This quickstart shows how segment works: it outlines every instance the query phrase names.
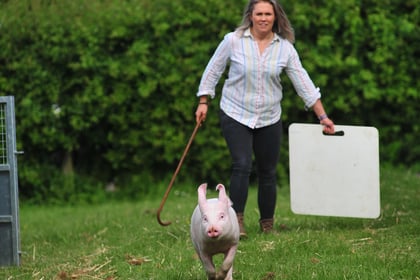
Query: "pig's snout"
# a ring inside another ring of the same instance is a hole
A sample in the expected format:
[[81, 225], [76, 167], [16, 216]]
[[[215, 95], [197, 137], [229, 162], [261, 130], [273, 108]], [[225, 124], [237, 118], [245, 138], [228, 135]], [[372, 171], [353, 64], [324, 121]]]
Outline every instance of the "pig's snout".
[[221, 233], [222, 232], [213, 226], [212, 226], [208, 229], [207, 233], [210, 238], [217, 238]]

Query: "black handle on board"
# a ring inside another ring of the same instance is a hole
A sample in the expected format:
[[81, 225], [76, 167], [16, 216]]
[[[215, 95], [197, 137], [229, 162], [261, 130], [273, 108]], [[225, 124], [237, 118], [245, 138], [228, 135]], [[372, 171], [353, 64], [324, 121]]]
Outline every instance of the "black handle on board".
[[335, 131], [335, 132], [334, 134], [330, 134], [326, 133], [323, 131], [323, 135], [328, 136], [344, 136], [345, 134], [343, 130], [338, 130], [340, 131]]

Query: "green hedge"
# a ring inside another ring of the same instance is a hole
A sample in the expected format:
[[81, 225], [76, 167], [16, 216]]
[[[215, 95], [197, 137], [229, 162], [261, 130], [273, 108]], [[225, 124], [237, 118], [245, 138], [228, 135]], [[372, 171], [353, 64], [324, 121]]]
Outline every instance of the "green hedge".
[[[0, 95], [14, 95], [16, 100], [17, 135], [19, 149], [25, 150], [25, 156], [19, 159], [21, 197], [31, 198], [38, 202], [51, 199], [66, 200], [65, 193], [75, 200], [84, 199], [86, 193], [101, 189], [107, 182], [114, 181], [128, 193], [150, 191], [150, 182], [165, 180], [172, 174], [194, 127], [195, 95], [201, 75], [212, 53], [224, 35], [238, 26], [246, 1], [201, 0], [163, 0], [145, 1], [89, 0], [37, 1], [18, 0], [0, 2]], [[416, 138], [420, 129], [415, 117], [419, 109], [419, 67], [415, 60], [419, 55], [419, 0], [375, 0], [365, 1], [313, 0], [309, 1], [284, 1], [284, 6], [296, 31], [296, 45], [305, 67], [321, 90], [326, 108], [337, 124], [376, 126], [380, 132], [382, 161], [411, 165], [420, 157], [420, 146]], [[199, 132], [177, 180], [228, 182], [229, 177], [229, 156], [218, 126], [217, 105], [219, 96], [211, 105], [209, 118]], [[305, 112], [289, 81], [285, 78], [285, 99], [283, 103], [285, 129], [291, 122], [316, 122], [312, 113]], [[287, 178], [287, 136], [285, 139], [279, 172], [284, 182]], [[87, 179], [92, 189], [87, 190], [74, 176]]]

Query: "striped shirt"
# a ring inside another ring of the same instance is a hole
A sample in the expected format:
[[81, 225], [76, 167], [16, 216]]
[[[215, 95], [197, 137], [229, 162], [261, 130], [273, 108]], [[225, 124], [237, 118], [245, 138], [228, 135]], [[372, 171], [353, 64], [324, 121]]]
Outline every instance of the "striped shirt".
[[297, 93], [303, 100], [306, 108], [311, 108], [321, 96], [319, 89], [315, 87], [307, 72], [303, 67], [297, 52], [292, 44], [288, 41], [275, 34], [272, 42], [261, 55], [256, 41], [253, 37], [249, 28], [242, 34], [237, 31], [226, 34], [210, 60], [202, 76], [197, 96], [208, 95], [213, 99], [215, 95], [215, 88], [229, 62], [229, 69], [228, 76], [224, 83], [220, 104], [220, 108], [229, 116], [239, 122], [251, 128], [257, 128], [267, 126], [275, 123], [281, 118], [281, 102], [283, 95], [280, 75], [284, 69], [291, 81]]

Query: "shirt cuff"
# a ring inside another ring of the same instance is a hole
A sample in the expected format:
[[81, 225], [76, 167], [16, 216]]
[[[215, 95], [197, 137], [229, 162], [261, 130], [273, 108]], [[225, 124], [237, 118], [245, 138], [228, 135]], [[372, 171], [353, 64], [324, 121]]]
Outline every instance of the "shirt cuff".
[[206, 95], [210, 96], [213, 100], [215, 96], [215, 92], [214, 91], [210, 91], [208, 90], [206, 91], [200, 91], [196, 94], [197, 96], [198, 97]]
[[317, 86], [316, 91], [313, 97], [314, 98], [309, 99], [311, 100], [306, 100], [305, 105], [305, 110], [309, 110], [316, 102], [317, 100], [321, 98], [320, 88], [318, 87]]

